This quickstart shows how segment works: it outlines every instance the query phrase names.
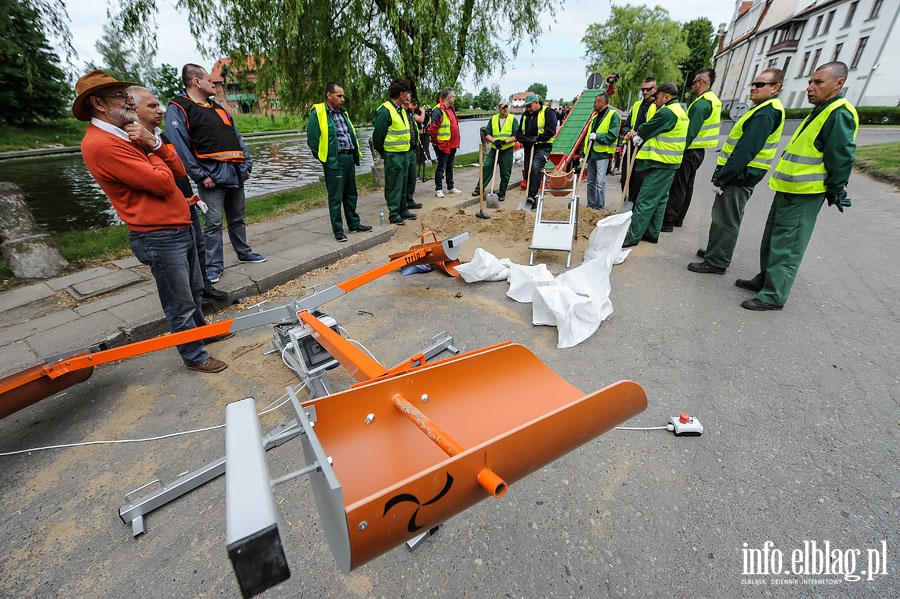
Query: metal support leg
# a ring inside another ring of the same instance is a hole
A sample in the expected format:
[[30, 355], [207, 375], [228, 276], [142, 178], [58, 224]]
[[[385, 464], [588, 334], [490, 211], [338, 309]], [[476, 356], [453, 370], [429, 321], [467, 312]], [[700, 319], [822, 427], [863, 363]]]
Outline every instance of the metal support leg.
[[[124, 499], [127, 503], [120, 508], [119, 513], [120, 517], [125, 524], [131, 524], [133, 537], [137, 537], [145, 532], [143, 517], [158, 508], [182, 496], [225, 473], [226, 458], [222, 457], [192, 472], [177, 479], [171, 483], [162, 486], [158, 489], [133, 501], [129, 499], [134, 493], [146, 487], [145, 485], [125, 495]], [[302, 432], [296, 420], [292, 420], [288, 423], [280, 425], [268, 433], [265, 438], [265, 451], [273, 448], [297, 436]]]

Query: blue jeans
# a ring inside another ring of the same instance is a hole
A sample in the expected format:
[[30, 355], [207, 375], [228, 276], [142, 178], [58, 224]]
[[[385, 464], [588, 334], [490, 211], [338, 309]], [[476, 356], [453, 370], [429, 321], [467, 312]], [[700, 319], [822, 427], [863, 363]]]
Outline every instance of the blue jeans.
[[435, 152], [437, 159], [437, 164], [435, 174], [435, 190], [439, 192], [442, 188], [442, 183], [444, 176], [444, 172], [446, 171], [447, 190], [455, 189], [453, 172], [455, 156], [457, 151], [456, 147], [448, 153], [444, 153], [435, 146]]
[[587, 163], [587, 206], [593, 209], [599, 210], [605, 208], [605, 180], [609, 159], [608, 154], [605, 158], [599, 159], [589, 159]]
[[[141, 263], [149, 266], [156, 282], [160, 302], [171, 332], [187, 330], [206, 324], [202, 309], [201, 296], [203, 289], [203, 280], [200, 270], [197, 248], [192, 228], [186, 228], [144, 232], [129, 231], [129, 243], [134, 254]], [[190, 365], [204, 362], [209, 356], [205, 349], [203, 340], [176, 346], [184, 363]]]
[[204, 217], [203, 235], [206, 246], [206, 264], [209, 269], [214, 268], [221, 274], [224, 270], [224, 262], [222, 228], [223, 211], [226, 219], [228, 233], [232, 246], [239, 258], [248, 255], [252, 250], [247, 241], [244, 215], [246, 203], [243, 184], [237, 188], [232, 188], [217, 186], [211, 189], [205, 188], [202, 183], [198, 185], [198, 193], [203, 201], [208, 205], [208, 210]]

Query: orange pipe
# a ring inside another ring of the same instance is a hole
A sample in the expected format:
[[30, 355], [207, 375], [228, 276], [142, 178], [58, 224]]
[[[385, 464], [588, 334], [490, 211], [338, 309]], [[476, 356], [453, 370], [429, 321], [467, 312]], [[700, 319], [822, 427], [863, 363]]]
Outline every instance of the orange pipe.
[[[392, 402], [395, 408], [403, 414], [421, 430], [433, 442], [450, 457], [463, 453], [464, 448], [435, 422], [413, 405], [400, 394], [395, 394], [392, 398]], [[477, 482], [495, 498], [502, 497], [506, 492], [508, 486], [503, 479], [488, 467], [484, 467], [476, 477]]]

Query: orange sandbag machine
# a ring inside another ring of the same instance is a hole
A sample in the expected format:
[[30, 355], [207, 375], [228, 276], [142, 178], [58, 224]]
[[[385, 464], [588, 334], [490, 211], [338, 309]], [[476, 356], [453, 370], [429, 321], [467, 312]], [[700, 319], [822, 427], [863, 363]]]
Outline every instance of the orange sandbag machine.
[[[303, 402], [292, 388], [286, 389], [297, 419], [263, 437], [254, 398], [246, 398], [226, 406], [226, 456], [125, 506], [118, 512], [136, 536], [143, 532], [143, 515], [224, 472], [226, 476], [226, 545], [243, 597], [255, 596], [291, 576], [282, 540], [272, 486], [308, 475], [320, 520], [337, 565], [346, 573], [401, 544], [421, 538], [440, 523], [486, 498], [504, 496], [510, 485], [643, 411], [647, 406], [646, 394], [637, 382], [621, 381], [586, 395], [560, 377], [524, 346], [508, 342], [431, 362], [427, 360], [446, 348], [454, 351], [450, 337], [388, 369], [340, 335], [336, 323], [314, 309], [374, 279], [405, 266], [432, 264], [453, 277], [465, 233], [440, 241], [431, 233], [422, 236], [422, 244], [390, 256], [389, 262], [359, 276], [280, 307], [110, 350], [80, 352], [0, 380], [0, 415], [5, 416], [87, 376], [96, 365], [195, 340], [267, 324], [277, 326], [273, 342], [282, 355], [293, 354], [293, 363], [285, 361], [307, 384], [310, 396]], [[301, 436], [305, 466], [275, 480], [270, 479], [264, 451], [297, 436]], [[322, 372], [339, 362], [358, 382], [338, 393], [322, 382]]]

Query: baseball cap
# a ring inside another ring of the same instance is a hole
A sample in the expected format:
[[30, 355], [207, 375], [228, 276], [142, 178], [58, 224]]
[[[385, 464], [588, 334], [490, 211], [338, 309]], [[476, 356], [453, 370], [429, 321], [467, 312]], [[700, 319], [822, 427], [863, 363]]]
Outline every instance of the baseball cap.
[[537, 94], [533, 93], [528, 93], [525, 98], [525, 103], [528, 104], [536, 102], [540, 102], [540, 98]]
[[498, 105], [499, 108], [508, 108], [509, 106], [509, 102], [505, 100], [501, 100]]
[[666, 82], [657, 87], [657, 91], [653, 94], [654, 98], [658, 93], [665, 93], [670, 94], [674, 96], [678, 96], [678, 91], [677, 87], [674, 83], [670, 82]]

